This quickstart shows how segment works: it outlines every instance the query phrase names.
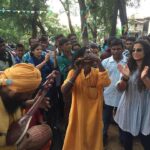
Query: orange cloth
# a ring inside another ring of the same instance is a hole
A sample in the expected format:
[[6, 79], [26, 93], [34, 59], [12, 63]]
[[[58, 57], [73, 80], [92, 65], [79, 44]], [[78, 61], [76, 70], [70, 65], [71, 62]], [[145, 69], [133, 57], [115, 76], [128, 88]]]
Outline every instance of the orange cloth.
[[7, 69], [2, 73], [0, 75], [0, 79], [8, 79], [12, 80], [12, 84], [8, 86], [12, 91], [15, 91], [19, 93], [32, 91], [36, 89], [39, 85], [41, 81], [41, 75], [40, 71], [31, 64], [21, 63], [19, 64], [17, 64]]
[[10, 115], [8, 114], [3, 103], [1, 99], [1, 96], [0, 99], [0, 117], [1, 121], [0, 126], [0, 133], [4, 133], [4, 135], [0, 136], [0, 150], [15, 150], [16, 148], [15, 144], [14, 146], [5, 146], [6, 144], [6, 137], [8, 129], [10, 124], [12, 124], [12, 122], [17, 121], [19, 118], [20, 120], [20, 118], [22, 114], [20, 108], [18, 108], [14, 114]]
[[[69, 121], [65, 137], [63, 148], [63, 150], [103, 150], [103, 142], [102, 138], [103, 126], [102, 118], [103, 98], [103, 89], [104, 87], [109, 85], [110, 83], [110, 79], [109, 79], [107, 71], [103, 72], [99, 72], [99, 70], [97, 69], [92, 68], [90, 74], [85, 77], [83, 69], [81, 72], [78, 76], [74, 84], [72, 91], [72, 103], [70, 112], [69, 117]], [[67, 78], [62, 86], [64, 86], [68, 80], [72, 77], [74, 71], [72, 69], [69, 73]]]

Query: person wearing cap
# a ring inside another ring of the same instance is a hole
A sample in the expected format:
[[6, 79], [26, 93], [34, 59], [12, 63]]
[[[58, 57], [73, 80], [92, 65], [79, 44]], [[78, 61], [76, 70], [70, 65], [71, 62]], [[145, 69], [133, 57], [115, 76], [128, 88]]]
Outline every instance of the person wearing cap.
[[[23, 104], [25, 105], [29, 104], [34, 103], [33, 100], [27, 101], [27, 99], [30, 99], [35, 91], [39, 86], [41, 82], [41, 74], [39, 70], [37, 68], [30, 64], [21, 63], [13, 66], [7, 69], [0, 73], [0, 120], [1, 118], [0, 127], [0, 150], [22, 150], [29, 149], [32, 145], [32, 136], [29, 135], [28, 138], [24, 138], [18, 145], [13, 145], [7, 146], [6, 141], [7, 132], [11, 124], [21, 118], [22, 114], [22, 110], [21, 109]], [[51, 134], [51, 132], [50, 128], [46, 125], [47, 131], [47, 133]], [[42, 125], [41, 126], [42, 128], [46, 128]]]

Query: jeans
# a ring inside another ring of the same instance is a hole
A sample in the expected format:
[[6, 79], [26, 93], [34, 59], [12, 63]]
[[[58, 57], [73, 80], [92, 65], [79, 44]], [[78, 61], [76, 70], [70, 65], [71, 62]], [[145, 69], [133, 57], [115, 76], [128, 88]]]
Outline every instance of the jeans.
[[112, 106], [110, 106], [105, 104], [104, 106], [103, 117], [104, 128], [103, 129], [103, 138], [107, 138], [107, 133], [109, 126], [111, 122], [113, 111], [114, 107]]
[[[121, 140], [123, 145], [125, 149], [126, 150], [132, 150], [133, 144], [133, 136], [128, 132], [124, 132], [126, 131], [121, 130]], [[144, 150], [150, 150], [150, 134], [146, 136], [142, 134], [139, 135], [140, 139], [140, 140], [144, 148]]]

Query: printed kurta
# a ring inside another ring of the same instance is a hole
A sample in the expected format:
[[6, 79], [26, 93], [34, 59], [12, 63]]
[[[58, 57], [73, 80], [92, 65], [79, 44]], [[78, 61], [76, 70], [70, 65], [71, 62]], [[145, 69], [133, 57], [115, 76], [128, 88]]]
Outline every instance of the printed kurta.
[[[110, 83], [110, 79], [109, 79], [107, 71], [103, 72], [99, 72], [99, 70], [97, 69], [92, 68], [91, 72], [85, 77], [83, 69], [81, 72], [78, 76], [74, 84], [72, 91], [72, 103], [69, 118], [68, 128], [67, 129], [63, 147], [63, 150], [103, 150], [102, 132], [103, 128], [102, 116], [103, 100], [103, 89], [104, 87], [109, 85]], [[68, 75], [68, 76], [63, 85], [71, 78], [73, 74], [73, 70], [71, 70]]]

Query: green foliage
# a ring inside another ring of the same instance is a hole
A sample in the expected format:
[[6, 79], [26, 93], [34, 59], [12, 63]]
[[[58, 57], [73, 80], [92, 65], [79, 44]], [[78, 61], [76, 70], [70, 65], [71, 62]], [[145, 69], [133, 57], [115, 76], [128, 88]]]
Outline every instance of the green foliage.
[[[1, 9], [3, 8], [11, 10], [11, 12], [0, 12], [0, 36], [1, 36], [7, 40], [5, 41], [12, 42], [20, 42], [20, 41], [26, 44], [28, 43], [28, 39], [32, 36], [32, 23], [35, 16], [35, 11], [37, 14], [37, 21], [39, 21], [41, 22], [43, 27], [46, 31], [47, 32], [46, 34], [50, 36], [55, 34], [64, 33], [68, 32], [67, 28], [63, 26], [61, 26], [58, 19], [58, 15], [49, 10], [45, 0], [22, 0], [1, 0], [0, 3]], [[40, 29], [38, 28], [38, 35], [39, 37], [42, 33]], [[47, 11], [47, 13], [40, 13], [40, 11]], [[14, 11], [14, 10], [19, 10], [15, 12]]]

